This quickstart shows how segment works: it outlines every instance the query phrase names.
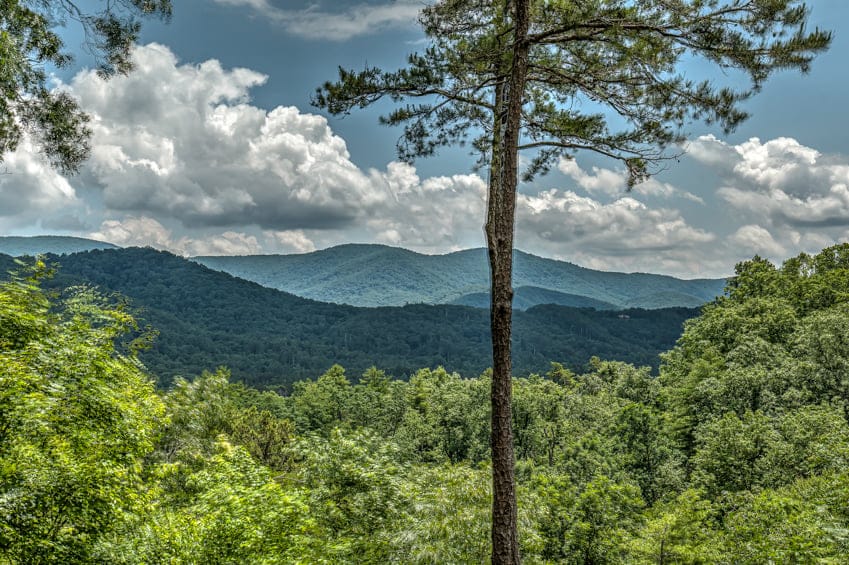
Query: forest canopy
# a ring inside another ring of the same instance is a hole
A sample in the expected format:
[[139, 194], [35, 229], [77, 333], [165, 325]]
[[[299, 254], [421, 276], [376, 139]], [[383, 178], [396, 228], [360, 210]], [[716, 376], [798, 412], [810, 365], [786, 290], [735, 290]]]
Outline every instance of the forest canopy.
[[[130, 338], [135, 322], [122, 305], [85, 286], [54, 293], [43, 290], [46, 267], [39, 263], [0, 286], [0, 562], [86, 562], [425, 563], [478, 563], [488, 556], [488, 373], [468, 379], [440, 368], [419, 370], [407, 381], [394, 380], [375, 367], [355, 376], [336, 365], [317, 378], [298, 382], [287, 397], [232, 382], [226, 369], [176, 381], [168, 390], [157, 390], [137, 354], [147, 341]], [[555, 363], [546, 373], [513, 380], [522, 557], [528, 563], [689, 563], [840, 562], [849, 550], [849, 403], [849, 244], [786, 260], [780, 268], [758, 257], [739, 265], [725, 297], [704, 308], [701, 316], [688, 322], [678, 344], [665, 354], [658, 378], [646, 368], [596, 359], [579, 375]]]

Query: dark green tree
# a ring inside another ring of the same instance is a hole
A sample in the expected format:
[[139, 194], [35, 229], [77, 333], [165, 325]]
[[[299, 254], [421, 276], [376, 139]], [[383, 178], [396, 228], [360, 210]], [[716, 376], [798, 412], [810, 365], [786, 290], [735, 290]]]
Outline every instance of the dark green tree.
[[15, 150], [25, 133], [29, 135], [56, 167], [68, 172], [75, 172], [88, 154], [90, 130], [87, 126], [88, 118], [71, 96], [65, 92], [48, 89], [46, 65], [64, 68], [73, 60], [66, 48], [57, 30], [71, 22], [81, 26], [86, 38], [84, 49], [94, 55], [101, 75], [125, 74], [132, 69], [131, 48], [140, 31], [139, 16], [153, 15], [168, 19], [171, 13], [171, 0], [116, 0], [81, 3], [70, 0], [1, 0], [0, 5], [0, 163], [5, 152]]
[[[524, 177], [546, 171], [553, 161], [585, 149], [624, 162], [632, 184], [645, 178], [658, 161], [668, 156], [666, 148], [684, 139], [682, 128], [690, 119], [720, 124], [728, 132], [747, 117], [738, 104], [760, 89], [772, 71], [789, 68], [807, 71], [814, 55], [829, 46], [830, 33], [806, 30], [807, 6], [797, 0], [597, 0], [586, 2], [567, 0], [440, 0], [424, 8], [420, 19], [430, 44], [424, 52], [410, 55], [407, 68], [392, 72], [368, 67], [361, 71], [340, 70], [339, 80], [319, 88], [313, 103], [337, 115], [388, 97], [396, 103], [413, 99], [381, 119], [385, 124], [405, 126], [397, 148], [402, 159], [432, 155], [442, 146], [470, 141], [481, 156], [479, 165], [488, 167], [488, 202], [485, 228], [491, 270], [491, 320], [493, 355], [492, 404], [493, 510], [493, 563], [519, 562], [511, 417], [511, 371], [512, 259], [519, 149], [536, 151]], [[738, 69], [750, 77], [750, 83], [738, 89], [687, 79], [677, 67], [689, 57], [700, 58], [718, 67]]]

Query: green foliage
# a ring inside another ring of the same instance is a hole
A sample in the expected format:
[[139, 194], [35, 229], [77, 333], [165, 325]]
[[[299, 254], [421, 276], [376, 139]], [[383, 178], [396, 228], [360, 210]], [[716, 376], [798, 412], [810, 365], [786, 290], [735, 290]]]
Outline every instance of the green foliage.
[[397, 463], [396, 448], [390, 443], [368, 433], [358, 432], [346, 435], [335, 429], [326, 439], [315, 436], [304, 438], [292, 447], [293, 457], [299, 462], [296, 470], [285, 483], [306, 487], [315, 522], [322, 528], [327, 559], [334, 563], [387, 563], [393, 550], [390, 534], [402, 519], [409, 503], [409, 493], [404, 487], [403, 467]]
[[545, 543], [542, 556], [557, 562], [593, 564], [620, 563], [624, 557], [624, 544], [637, 528], [641, 520], [640, 512], [643, 502], [636, 487], [625, 483], [616, 483], [604, 476], [599, 476], [582, 486], [574, 485], [564, 476], [539, 475], [535, 480], [533, 486], [540, 504], [544, 507], [541, 526]]
[[647, 564], [669, 563], [694, 565], [720, 562], [722, 554], [716, 541], [718, 522], [717, 513], [709, 500], [705, 500], [699, 491], [688, 489], [667, 503], [657, 505], [648, 512], [644, 524], [628, 543], [628, 561], [637, 564]]
[[[729, 295], [706, 307], [701, 317], [688, 323], [677, 347], [665, 356], [661, 376], [676, 417], [678, 437], [690, 452], [694, 447], [692, 430], [732, 411], [742, 419], [747, 412], [763, 411], [768, 417], [807, 404], [834, 403], [844, 407], [847, 400], [845, 330], [846, 297], [838, 290], [846, 286], [849, 274], [844, 257], [849, 253], [849, 245], [843, 244], [824, 250], [814, 258], [804, 255], [788, 260], [781, 270], [758, 258], [737, 266], [737, 275], [729, 285]], [[812, 294], [819, 297], [813, 303], [809, 298]]]
[[315, 430], [328, 433], [334, 426], [347, 423], [350, 419], [348, 412], [348, 403], [351, 393], [351, 386], [345, 375], [344, 369], [340, 365], [335, 365], [315, 381], [301, 381], [294, 386], [294, 415], [297, 426], [303, 430]]
[[[312, 518], [306, 492], [302, 489], [285, 488], [274, 479], [269, 469], [260, 465], [242, 448], [221, 439], [199, 469], [175, 480], [173, 474], [186, 474], [179, 464], [165, 464], [152, 469], [156, 502], [148, 512], [138, 515], [122, 529], [117, 531], [99, 547], [98, 557], [108, 563], [166, 563], [188, 564], [201, 562], [231, 564], [250, 562], [263, 564], [328, 563], [322, 532]], [[178, 484], [180, 491], [168, 486]]]
[[844, 561], [849, 550], [849, 523], [845, 509], [849, 492], [846, 472], [836, 475], [828, 474], [810, 479], [800, 480], [785, 488], [747, 495], [737, 509], [723, 520], [721, 563], [840, 563]]
[[133, 351], [123, 352], [114, 343], [134, 327], [134, 321], [127, 313], [88, 288], [70, 289], [54, 304], [38, 284], [46, 274], [43, 263], [37, 262], [29, 276], [0, 284], [0, 557], [8, 561], [50, 563], [88, 562], [100, 536], [121, 525], [128, 516], [140, 511], [149, 503], [142, 482], [142, 461], [153, 449], [164, 407]]
[[778, 440], [776, 431], [771, 428], [769, 419], [761, 412], [747, 412], [741, 420], [735, 413], [729, 413], [705, 426], [700, 432], [698, 439], [699, 447], [693, 459], [695, 468], [694, 477], [696, 484], [705, 487], [713, 498], [724, 492], [748, 491], [763, 486], [762, 482], [767, 469], [766, 462], [768, 453]]
[[404, 453], [414, 460], [436, 462], [448, 460], [454, 462], [466, 461], [479, 462], [489, 458], [489, 436], [488, 432], [489, 412], [488, 397], [490, 382], [488, 377], [477, 379], [463, 379], [455, 373], [450, 374], [440, 367], [435, 370], [423, 369], [411, 377], [406, 393], [407, 408], [398, 427], [396, 436], [398, 443], [404, 447]]
[[398, 556], [405, 562], [418, 564], [453, 563], [483, 564], [488, 562], [489, 552], [489, 515], [491, 503], [491, 487], [488, 470], [484, 469], [474, 469], [467, 466], [441, 466], [433, 468], [425, 468], [413, 478], [411, 497], [414, 501], [414, 514], [404, 528], [397, 533], [396, 539]]
[[[49, 270], [41, 261], [0, 287], [0, 561], [50, 563], [486, 563], [489, 556], [491, 491], [488, 435], [490, 374], [468, 380], [442, 368], [420, 370], [404, 382], [372, 367], [353, 385], [341, 366], [333, 366], [317, 379], [299, 382], [288, 397], [232, 383], [227, 369], [175, 381], [171, 388], [157, 393], [136, 355], [135, 323], [122, 306], [82, 286], [53, 296], [41, 288]], [[691, 322], [657, 378], [646, 368], [592, 358], [586, 371], [577, 374], [555, 362], [545, 374], [513, 380], [521, 553], [525, 563], [678, 563], [695, 564], [844, 562], [849, 549], [849, 427], [846, 402], [846, 305], [832, 292], [830, 302], [786, 299], [809, 280], [756, 261], [756, 268], [741, 267], [732, 295], [706, 308], [703, 317]], [[839, 253], [825, 249], [823, 259], [808, 259], [829, 274]]]
[[186, 460], [205, 456], [214, 450], [219, 436], [229, 431], [234, 410], [232, 391], [229, 384], [229, 374], [226, 369], [220, 369], [215, 373], [205, 373], [192, 380], [178, 379], [165, 398], [169, 416], [169, 423], [165, 428], [159, 447], [165, 460], [169, 461], [176, 457]]

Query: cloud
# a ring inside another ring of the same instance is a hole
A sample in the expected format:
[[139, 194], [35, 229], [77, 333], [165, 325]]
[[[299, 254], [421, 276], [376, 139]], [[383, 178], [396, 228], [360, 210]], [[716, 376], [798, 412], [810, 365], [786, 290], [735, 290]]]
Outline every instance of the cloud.
[[76, 192], [67, 179], [56, 171], [28, 139], [23, 139], [16, 151], [4, 154], [0, 172], [0, 226], [8, 228], [27, 224], [56, 211], [66, 210], [80, 204]]
[[782, 259], [787, 255], [787, 251], [784, 246], [775, 241], [771, 233], [766, 229], [758, 225], [746, 225], [739, 228], [730, 238], [730, 242], [739, 249], [740, 253], [744, 256], [750, 256], [756, 254], [772, 258]]
[[[575, 159], [563, 157], [558, 164], [558, 168], [561, 172], [574, 180], [578, 186], [591, 194], [602, 194], [610, 196], [618, 196], [627, 192], [627, 185], [628, 175], [626, 170], [615, 170], [593, 166], [590, 173], [581, 168]], [[669, 183], [661, 182], [653, 177], [633, 187], [632, 193], [664, 198], [679, 197], [703, 204], [703, 199], [687, 191], [682, 190]]]
[[748, 211], [750, 215], [764, 218], [774, 225], [801, 228], [816, 228], [845, 227], [849, 226], [849, 192], [846, 185], [839, 184], [828, 187], [829, 193], [824, 195], [812, 195], [802, 198], [792, 196], [779, 189], [771, 189], [766, 192], [756, 192], [730, 187], [723, 187], [718, 191], [719, 195], [734, 207]]
[[303, 230], [294, 230], [276, 231], [268, 230], [264, 234], [278, 250], [286, 252], [307, 253], [316, 250], [316, 244], [308, 237], [307, 237]]
[[714, 234], [688, 225], [678, 211], [666, 208], [651, 208], [631, 197], [625, 196], [606, 204], [571, 191], [551, 189], [535, 195], [519, 194], [517, 214], [518, 230], [517, 242], [520, 247], [546, 250], [549, 254], [579, 261], [584, 264], [608, 268], [615, 266], [642, 269], [666, 260], [671, 264], [680, 262], [681, 258], [698, 250], [716, 239]]
[[168, 48], [154, 44], [135, 49], [136, 69], [131, 75], [104, 81], [93, 72], [80, 73], [68, 87], [92, 115], [93, 151], [81, 181], [101, 191], [103, 204], [113, 211], [177, 219], [186, 226], [194, 227], [254, 224], [269, 230], [316, 228], [339, 228], [354, 223], [371, 207], [390, 197], [377, 173], [365, 173], [351, 162], [344, 140], [333, 134], [325, 118], [283, 106], [267, 111], [249, 104], [249, 89], [264, 82], [266, 77], [246, 69], [225, 70], [214, 59], [198, 65], [180, 65]]
[[267, 0], [214, 0], [220, 4], [249, 8], [281, 26], [290, 34], [307, 39], [343, 41], [360, 36], [368, 35], [394, 28], [409, 26], [415, 22], [424, 4], [419, 1], [402, 0], [378, 4], [358, 4], [341, 11], [324, 11], [315, 6], [300, 10], [279, 9]]
[[[92, 116], [93, 154], [79, 175], [68, 180], [52, 170], [27, 143], [5, 159], [10, 175], [0, 175], [0, 226], [8, 231], [38, 223], [126, 245], [150, 245], [185, 255], [305, 252], [345, 242], [380, 242], [436, 253], [482, 245], [487, 183], [474, 173], [422, 177], [414, 166], [394, 161], [377, 168], [363, 169], [352, 161], [345, 141], [333, 132], [325, 118], [290, 107], [262, 108], [251, 104], [251, 90], [266, 81], [266, 76], [249, 69], [225, 68], [215, 60], [182, 65], [167, 47], [154, 44], [135, 48], [136, 72], [104, 82], [92, 72], [82, 72], [64, 86]], [[574, 159], [558, 163], [566, 182], [542, 191], [539, 184], [523, 184], [517, 198], [516, 247], [596, 268], [707, 276], [727, 274], [735, 262], [757, 253], [778, 259], [803, 251], [814, 251], [849, 236], [849, 164], [838, 156], [824, 155], [789, 138], [731, 144], [706, 135], [690, 143], [690, 155], [721, 178], [723, 186], [710, 196], [710, 206], [675, 208], [683, 199], [703, 203], [701, 197], [656, 178], [626, 193], [626, 172], [600, 166], [583, 168]], [[700, 175], [701, 190], [711, 175]]]
[[99, 230], [87, 235], [93, 239], [113, 243], [120, 246], [149, 246], [164, 249], [174, 250], [174, 246], [171, 239], [171, 232], [156, 220], [146, 217], [130, 217], [123, 221], [117, 220], [107, 220], [102, 223]]
[[396, 162], [389, 165], [381, 178], [394, 197], [382, 205], [382, 211], [366, 220], [366, 226], [378, 242], [394, 245], [412, 246], [426, 252], [436, 252], [472, 245], [479, 246], [483, 244], [482, 227], [487, 185], [478, 175], [460, 175], [431, 177], [421, 181], [411, 165]]
[[[414, 166], [392, 161], [381, 169], [362, 169], [351, 161], [345, 141], [333, 133], [325, 118], [283, 106], [268, 110], [251, 105], [249, 92], [267, 78], [249, 69], [225, 69], [214, 59], [197, 65], [180, 64], [168, 48], [154, 44], [135, 48], [136, 72], [105, 82], [91, 72], [82, 72], [64, 86], [92, 116], [93, 151], [80, 176], [71, 180], [75, 188], [57, 176], [65, 194], [84, 200], [91, 212], [83, 220], [100, 228], [81, 232], [122, 245], [149, 245], [187, 255], [271, 252], [304, 252], [347, 241], [382, 242], [428, 252], [439, 252], [482, 245], [487, 183], [476, 174], [459, 174], [421, 178]], [[526, 184], [518, 199], [518, 242], [522, 248], [610, 263], [612, 267], [628, 264], [634, 258], [671, 257], [714, 236], [691, 226], [672, 208], [655, 209], [613, 189], [624, 182], [622, 173], [598, 168], [588, 173], [576, 167], [566, 170], [590, 192], [616, 199], [607, 203], [563, 189], [524, 194], [535, 187]]]
[[725, 185], [718, 190], [718, 195], [745, 217], [758, 219], [769, 227], [788, 228], [818, 228], [849, 227], [849, 161], [838, 156], [827, 156], [790, 138], [784, 137], [762, 142], [756, 137], [737, 145], [730, 145], [712, 136], [702, 136], [690, 144], [691, 154], [696, 160], [714, 167], [724, 179]]
[[186, 236], [175, 238], [170, 230], [154, 219], [146, 216], [136, 217], [130, 216], [120, 220], [105, 220], [98, 231], [87, 234], [91, 238], [112, 243], [121, 246], [148, 246], [169, 251], [186, 256], [209, 255], [245, 255], [258, 253], [262, 250], [255, 236], [233, 231], [229, 231], [200, 238], [194, 238]]
[[[91, 71], [78, 74], [65, 88], [79, 99], [82, 106], [92, 115], [93, 153], [77, 180], [82, 192], [101, 202], [112, 218], [155, 218], [161, 225], [180, 225], [205, 239], [211, 231], [241, 232], [247, 227], [257, 228], [271, 249], [304, 252], [315, 248], [316, 234], [359, 232], [364, 239], [434, 250], [480, 244], [485, 185], [478, 175], [443, 176], [420, 179], [414, 166], [392, 161], [383, 170], [358, 168], [351, 160], [345, 141], [333, 133], [324, 117], [281, 106], [268, 111], [250, 104], [250, 88], [263, 83], [267, 77], [246, 69], [225, 70], [214, 60], [197, 65], [180, 64], [166, 47], [154, 44], [135, 48], [136, 71], [128, 76], [104, 81]], [[158, 240], [157, 230], [146, 230], [136, 223], [133, 231], [153, 244], [184, 253], [190, 246], [169, 234]], [[221, 249], [231, 249], [231, 242], [218, 244]]]

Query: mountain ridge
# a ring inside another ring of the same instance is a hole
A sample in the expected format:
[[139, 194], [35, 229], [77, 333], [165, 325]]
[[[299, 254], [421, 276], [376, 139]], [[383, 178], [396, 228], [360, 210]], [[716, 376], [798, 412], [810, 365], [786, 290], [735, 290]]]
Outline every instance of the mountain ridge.
[[[296, 380], [319, 375], [336, 362], [346, 367], [351, 375], [357, 375], [373, 364], [400, 378], [424, 367], [442, 366], [470, 377], [490, 367], [489, 316], [485, 310], [457, 305], [409, 305], [401, 307], [362, 308], [318, 302], [282, 292], [214, 270], [169, 253], [142, 247], [91, 251], [48, 258], [48, 263], [59, 259], [58, 273], [44, 284], [57, 289], [80, 284], [96, 285], [106, 292], [127, 296], [142, 327], [148, 324], [160, 333], [150, 349], [140, 352], [142, 361], [157, 375], [161, 386], [167, 386], [175, 375], [188, 376], [223, 365], [230, 368], [235, 378], [257, 386], [289, 387]], [[558, 361], [578, 371], [594, 356], [658, 367], [658, 354], [669, 349], [679, 337], [685, 320], [698, 314], [696, 309], [630, 310], [621, 312], [547, 305], [514, 314], [514, 366], [517, 375], [546, 372], [551, 361]], [[16, 266], [12, 257], [1, 255], [0, 266], [4, 272]]]
[[[428, 255], [402, 248], [378, 244], [350, 243], [307, 253], [285, 255], [199, 256], [190, 259], [210, 268], [305, 298], [331, 303], [370, 307], [412, 304], [457, 304], [483, 308], [488, 307], [488, 274], [486, 250], [482, 248], [467, 249], [444, 254]], [[514, 260], [515, 309], [522, 310], [547, 303], [603, 309], [633, 308], [697, 307], [722, 294], [725, 279], [680, 279], [666, 275], [597, 271], [568, 262], [552, 259], [517, 250]], [[0, 252], [15, 256], [53, 253], [60, 255], [96, 249], [118, 249], [114, 244], [89, 239], [64, 236], [0, 237]]]
[[38, 236], [0, 236], [0, 253], [11, 256], [33, 255], [50, 253], [61, 255], [98, 249], [117, 249], [121, 247], [110, 243], [86, 238], [66, 236], [40, 235]]
[[[347, 244], [312, 252], [288, 255], [202, 256], [190, 257], [200, 264], [273, 288], [316, 300], [358, 306], [398, 306], [408, 303], [442, 304], [449, 303], [483, 303], [478, 295], [488, 292], [488, 273], [485, 248], [475, 248], [439, 255], [427, 255], [400, 248], [374, 244]], [[597, 271], [568, 262], [546, 258], [517, 250], [514, 257], [514, 284], [517, 288], [531, 287], [552, 293], [584, 297], [615, 308], [697, 307], [722, 294], [726, 279], [680, 279], [667, 275]], [[517, 303], [517, 309], [524, 309], [540, 303], [540, 299]]]

